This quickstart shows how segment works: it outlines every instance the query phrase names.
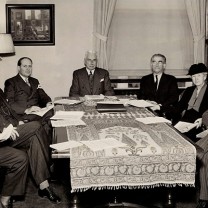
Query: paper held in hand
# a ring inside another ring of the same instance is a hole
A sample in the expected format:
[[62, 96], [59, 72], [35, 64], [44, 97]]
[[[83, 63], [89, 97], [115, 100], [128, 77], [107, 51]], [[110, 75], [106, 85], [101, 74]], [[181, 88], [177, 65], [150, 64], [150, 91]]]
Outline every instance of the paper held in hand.
[[42, 117], [50, 110], [54, 107], [54, 105], [50, 105], [50, 106], [42, 108], [36, 111], [32, 111], [25, 113], [28, 114], [34, 114], [39, 116]]
[[8, 127], [4, 128], [2, 133], [0, 133], [0, 142], [6, 141], [11, 135], [13, 129], [13, 125], [11, 123]]
[[182, 133], [188, 132], [190, 130], [194, 128], [199, 124], [195, 123], [192, 123], [179, 121], [174, 127]]

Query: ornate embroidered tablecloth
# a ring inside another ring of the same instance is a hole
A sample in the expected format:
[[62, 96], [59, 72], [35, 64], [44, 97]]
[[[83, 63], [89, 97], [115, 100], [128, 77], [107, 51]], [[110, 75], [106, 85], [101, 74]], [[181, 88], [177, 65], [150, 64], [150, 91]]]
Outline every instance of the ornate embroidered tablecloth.
[[[91, 140], [110, 138], [114, 138], [126, 144], [126, 146], [121, 148], [114, 148], [102, 150], [94, 152], [85, 145], [71, 149], [70, 155], [71, 184], [72, 188], [72, 192], [86, 190], [90, 188], [95, 189], [100, 189], [107, 188], [111, 189], [128, 188], [148, 188], [158, 186], [168, 186], [183, 185], [194, 186], [195, 179], [196, 159], [196, 151], [193, 145], [187, 141], [169, 125], [164, 123], [147, 125], [135, 120], [135, 118], [153, 116], [153, 114], [144, 108], [127, 107], [127, 113], [105, 114], [101, 114], [96, 111], [94, 106], [92, 106], [87, 103], [83, 103], [75, 106], [63, 106], [65, 110], [83, 110], [85, 113], [82, 120], [87, 124], [86, 126], [66, 127], [65, 130], [67, 139], [76, 141]], [[56, 137], [60, 136], [56, 131]]]

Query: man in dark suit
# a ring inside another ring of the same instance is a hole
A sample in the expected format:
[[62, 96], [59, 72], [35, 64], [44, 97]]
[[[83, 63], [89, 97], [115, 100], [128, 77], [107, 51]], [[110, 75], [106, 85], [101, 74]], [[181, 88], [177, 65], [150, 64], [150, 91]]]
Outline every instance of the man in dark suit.
[[56, 203], [60, 203], [60, 198], [53, 192], [49, 186], [48, 179], [50, 177], [49, 168], [50, 163], [49, 146], [49, 141], [46, 133], [44, 129], [41, 124], [37, 121], [30, 122], [24, 123], [21, 119], [11, 108], [7, 102], [4, 95], [2, 90], [0, 88], [0, 132], [4, 133], [5, 129], [10, 125], [12, 131], [9, 131], [9, 135], [5, 135], [4, 137], [0, 137], [0, 165], [7, 167], [7, 171], [1, 195], [0, 206], [7, 207], [11, 207], [11, 203], [8, 203], [12, 195], [13, 196], [20, 195], [24, 195], [25, 191], [26, 178], [29, 164], [31, 171], [33, 177], [36, 183], [39, 187], [38, 193], [40, 197], [44, 197], [48, 198], [51, 202]]
[[140, 92], [138, 96], [139, 99], [142, 99], [152, 101], [155, 105], [152, 109], [152, 110], [157, 111], [160, 115], [164, 115], [169, 109], [169, 107], [177, 103], [178, 99], [178, 90], [177, 81], [175, 77], [171, 75], [165, 74], [164, 71], [166, 67], [166, 58], [164, 55], [160, 54], [154, 54], [151, 58], [150, 64], [152, 72], [151, 74], [142, 77], [140, 85]]
[[72, 85], [70, 89], [69, 96], [75, 97], [89, 95], [99, 95], [101, 94], [109, 96], [114, 95], [114, 92], [111, 86], [111, 84], [108, 71], [100, 68], [96, 67], [97, 63], [97, 56], [96, 52], [88, 51], [87, 51], [85, 55], [85, 57], [84, 61], [85, 67], [74, 71], [73, 76]]
[[[28, 120], [28, 121], [41, 119], [37, 117], [39, 116], [35, 116], [31, 114], [30, 113], [44, 107], [51, 105], [51, 99], [45, 92], [40, 85], [39, 81], [31, 76], [32, 72], [32, 64], [33, 64], [31, 59], [27, 57], [23, 57], [18, 60], [17, 67], [19, 72], [16, 76], [9, 79], [5, 81], [5, 87], [4, 91], [9, 104], [14, 111], [24, 120]], [[51, 111], [47, 117], [49, 117], [53, 114]]]

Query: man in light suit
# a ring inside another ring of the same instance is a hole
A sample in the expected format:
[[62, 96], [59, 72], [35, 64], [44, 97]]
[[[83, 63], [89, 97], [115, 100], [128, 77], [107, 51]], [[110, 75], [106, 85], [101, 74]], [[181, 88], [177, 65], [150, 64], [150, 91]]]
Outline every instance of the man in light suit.
[[8, 102], [11, 107], [23, 120], [29, 120], [27, 121], [36, 120], [38, 119], [36, 117], [31, 115], [26, 115], [29, 113], [33, 111], [35, 111], [43, 107], [45, 107], [51, 104], [51, 99], [45, 92], [40, 85], [39, 81], [31, 76], [32, 72], [32, 65], [33, 63], [31, 59], [27, 57], [23, 57], [18, 60], [17, 66], [18, 70], [18, 74], [15, 76], [5, 81], [5, 87], [4, 92], [8, 101]]
[[152, 72], [152, 73], [143, 77], [142, 77], [140, 85], [140, 93], [138, 96], [139, 99], [142, 99], [151, 101], [156, 105], [151, 110], [155, 111], [161, 115], [165, 115], [165, 113], [169, 110], [170, 106], [175, 105], [177, 102], [179, 97], [178, 94], [178, 90], [177, 81], [175, 77], [164, 73], [166, 66], [166, 58], [164, 55], [160, 54], [154, 54], [151, 58], [150, 64]]
[[85, 57], [84, 61], [85, 67], [74, 71], [72, 85], [70, 89], [69, 96], [75, 97], [89, 95], [99, 95], [101, 94], [109, 96], [114, 95], [114, 92], [111, 86], [111, 84], [108, 71], [100, 68], [96, 67], [97, 63], [97, 56], [96, 52], [91, 51], [87, 51], [85, 55]]

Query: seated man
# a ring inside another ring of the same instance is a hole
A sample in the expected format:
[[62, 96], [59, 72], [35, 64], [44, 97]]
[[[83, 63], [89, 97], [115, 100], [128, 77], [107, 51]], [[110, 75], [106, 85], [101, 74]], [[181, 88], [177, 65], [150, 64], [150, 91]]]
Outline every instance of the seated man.
[[2, 190], [1, 196], [1, 200], [0, 206], [7, 207], [11, 207], [11, 202], [9, 205], [9, 201], [11, 196], [22, 195], [25, 193], [25, 188], [28, 165], [29, 164], [31, 171], [33, 177], [36, 183], [39, 187], [38, 193], [40, 197], [44, 197], [48, 198], [51, 202], [56, 203], [60, 203], [60, 198], [53, 192], [49, 186], [48, 179], [50, 177], [49, 168], [50, 163], [49, 146], [49, 141], [46, 133], [44, 129], [38, 121], [29, 122], [25, 124], [18, 116], [10, 107], [7, 102], [2, 96], [3, 92], [0, 88], [0, 132], [4, 132], [4, 128], [5, 128], [12, 124], [12, 130], [10, 134], [7, 138], [2, 138], [0, 142], [0, 165], [8, 168]]
[[193, 128], [193, 129], [187, 132], [182, 132], [185, 133], [191, 139], [195, 142], [196, 140], [196, 134], [200, 132], [201, 131], [200, 127], [202, 123], [202, 115], [208, 108], [208, 89], [206, 81], [207, 77], [207, 71], [208, 73], [206, 66], [202, 63], [198, 63], [200, 64], [193, 64], [190, 68], [188, 73], [191, 77], [192, 81], [194, 85], [185, 89], [183, 93], [181, 98], [177, 104], [177, 105], [172, 108], [169, 113], [173, 120], [173, 124], [178, 122], [179, 121], [183, 121], [197, 124], [197, 128]]
[[175, 77], [164, 73], [166, 65], [166, 58], [164, 55], [160, 54], [155, 54], [151, 57], [150, 64], [152, 72], [152, 73], [143, 77], [142, 77], [140, 85], [140, 94], [138, 95], [138, 99], [142, 99], [152, 101], [156, 105], [151, 109], [157, 112], [158, 114], [163, 116], [167, 112], [170, 107], [171, 106], [176, 104], [178, 100], [178, 90], [177, 81]]
[[97, 63], [97, 56], [96, 52], [88, 51], [87, 51], [85, 55], [85, 57], [84, 61], [85, 67], [74, 71], [73, 76], [72, 85], [70, 89], [69, 96], [76, 97], [88, 95], [99, 95], [101, 94], [109, 96], [114, 95], [114, 92], [111, 86], [111, 84], [108, 71], [100, 68], [96, 67]]
[[[32, 77], [31, 78], [32, 70], [32, 64], [33, 64], [31, 59], [27, 57], [23, 57], [18, 60], [17, 66], [18, 70], [18, 74], [16, 76], [9, 79], [5, 81], [5, 87], [4, 92], [9, 104], [11, 107], [22, 119], [23, 120], [28, 121], [39, 120], [41, 119], [37, 116], [30, 114], [30, 112], [35, 111], [43, 107], [45, 107], [51, 104], [51, 99], [45, 92], [41, 87], [38, 80]], [[50, 111], [44, 118], [45, 119], [53, 115], [54, 114]]]

